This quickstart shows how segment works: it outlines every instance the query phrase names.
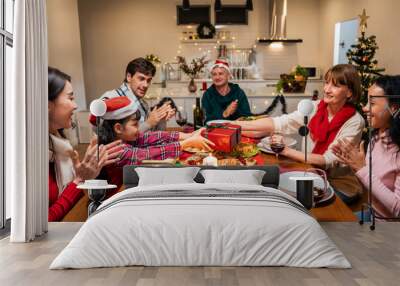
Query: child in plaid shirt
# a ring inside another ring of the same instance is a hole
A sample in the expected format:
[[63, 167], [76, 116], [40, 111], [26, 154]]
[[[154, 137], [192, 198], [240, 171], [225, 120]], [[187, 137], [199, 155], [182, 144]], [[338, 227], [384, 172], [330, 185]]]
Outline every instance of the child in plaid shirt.
[[[189, 147], [211, 150], [210, 145], [214, 145], [212, 142], [201, 136], [199, 131], [188, 134], [178, 132], [156, 131], [139, 132], [139, 125], [140, 113], [132, 102], [128, 97], [118, 97], [104, 100], [107, 107], [107, 111], [103, 117], [103, 121], [99, 127], [99, 143], [106, 144], [121, 138], [123, 151], [119, 158], [118, 162], [105, 168], [105, 172], [109, 183], [117, 185], [118, 189], [122, 184], [122, 172], [123, 166], [137, 164], [144, 160], [163, 160], [169, 158], [176, 158], [180, 156], [182, 149]], [[92, 114], [89, 121], [96, 126], [96, 117]]]

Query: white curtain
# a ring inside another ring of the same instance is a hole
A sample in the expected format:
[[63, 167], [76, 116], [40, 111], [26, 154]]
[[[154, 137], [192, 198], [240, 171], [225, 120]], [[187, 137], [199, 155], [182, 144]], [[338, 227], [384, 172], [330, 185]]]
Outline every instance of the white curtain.
[[12, 196], [11, 225], [11, 233], [10, 242], [29, 242], [47, 231], [48, 191], [48, 91], [47, 68], [48, 64], [47, 49], [46, 0], [15, 0], [14, 41], [14, 55], [15, 63], [13, 75], [13, 94], [6, 97], [6, 151], [6, 187], [11, 189]]

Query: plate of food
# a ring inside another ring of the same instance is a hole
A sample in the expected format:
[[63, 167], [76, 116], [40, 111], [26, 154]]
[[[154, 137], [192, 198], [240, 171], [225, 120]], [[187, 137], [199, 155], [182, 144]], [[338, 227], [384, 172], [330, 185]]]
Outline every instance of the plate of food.
[[257, 161], [252, 158], [245, 158], [244, 161], [245, 161], [245, 165], [248, 166], [253, 166], [257, 165]]
[[[283, 142], [284, 140], [285, 146], [290, 147], [292, 147], [296, 145], [297, 144], [297, 140], [291, 137], [284, 137]], [[270, 143], [271, 139], [271, 137], [269, 136], [261, 139], [260, 144], [261, 142], [264, 146], [269, 148]]]
[[218, 166], [241, 166], [243, 165], [239, 159], [235, 158], [226, 158], [222, 159], [219, 159], [218, 162]]
[[257, 146], [259, 149], [261, 151], [265, 153], [271, 154], [275, 154], [270, 148], [269, 146], [264, 146], [260, 141], [257, 145]]
[[207, 155], [211, 152], [205, 149], [201, 149], [193, 147], [187, 147], [182, 150], [189, 153], [199, 154], [203, 154]]
[[144, 165], [175, 165], [177, 161], [176, 159], [168, 158], [169, 159], [159, 160], [143, 160], [141, 163]]
[[314, 185], [313, 191], [314, 193], [314, 201], [316, 205], [328, 202], [334, 197], [334, 191], [331, 185], [327, 181], [327, 189], [325, 192], [325, 185], [323, 177], [317, 174], [312, 172], [296, 171], [291, 171], [280, 174], [279, 186], [278, 188], [292, 196], [296, 197], [296, 181], [289, 178], [292, 177], [318, 177], [314, 181], [313, 185]]
[[[262, 139], [261, 140], [257, 145], [258, 148], [262, 151], [266, 153], [272, 154], [276, 154], [271, 150], [270, 145], [270, 136], [269, 136]], [[289, 147], [293, 147], [297, 144], [297, 140], [293, 138], [289, 137], [286, 137], [285, 136], [284, 141], [285, 146]]]
[[254, 115], [250, 116], [243, 116], [237, 119], [239, 121], [251, 121], [266, 117], [268, 116], [265, 115]]
[[185, 165], [189, 165], [196, 166], [201, 165], [203, 164], [203, 160], [205, 156], [199, 155], [200, 154], [195, 154], [185, 159], [182, 163]]
[[228, 120], [212, 120], [210, 121], [209, 121], [205, 124], [208, 126], [212, 124], [220, 124], [229, 123], [232, 121]]

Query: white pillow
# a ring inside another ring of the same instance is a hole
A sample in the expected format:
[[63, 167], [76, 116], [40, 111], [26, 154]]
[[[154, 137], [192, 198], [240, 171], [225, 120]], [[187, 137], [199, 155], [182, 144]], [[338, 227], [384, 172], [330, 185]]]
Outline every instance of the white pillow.
[[229, 183], [242, 184], [257, 185], [261, 185], [264, 176], [266, 172], [262, 170], [226, 170], [210, 169], [202, 170], [201, 173], [205, 180], [205, 183]]
[[173, 184], [195, 183], [194, 179], [201, 168], [195, 167], [173, 168], [152, 168], [138, 167], [134, 169], [138, 175], [139, 179], [138, 186], [158, 185]]

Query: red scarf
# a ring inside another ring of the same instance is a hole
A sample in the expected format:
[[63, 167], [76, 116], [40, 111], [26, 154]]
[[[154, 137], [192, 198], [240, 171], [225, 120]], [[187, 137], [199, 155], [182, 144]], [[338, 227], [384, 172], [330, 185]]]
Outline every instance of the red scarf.
[[349, 119], [354, 115], [356, 111], [355, 107], [351, 104], [347, 103], [339, 110], [329, 123], [328, 116], [327, 104], [322, 100], [318, 105], [318, 109], [316, 114], [314, 115], [309, 124], [310, 133], [311, 137], [315, 144], [315, 146], [312, 153], [317, 154], [324, 154], [328, 147], [334, 140], [338, 132], [345, 122]]

